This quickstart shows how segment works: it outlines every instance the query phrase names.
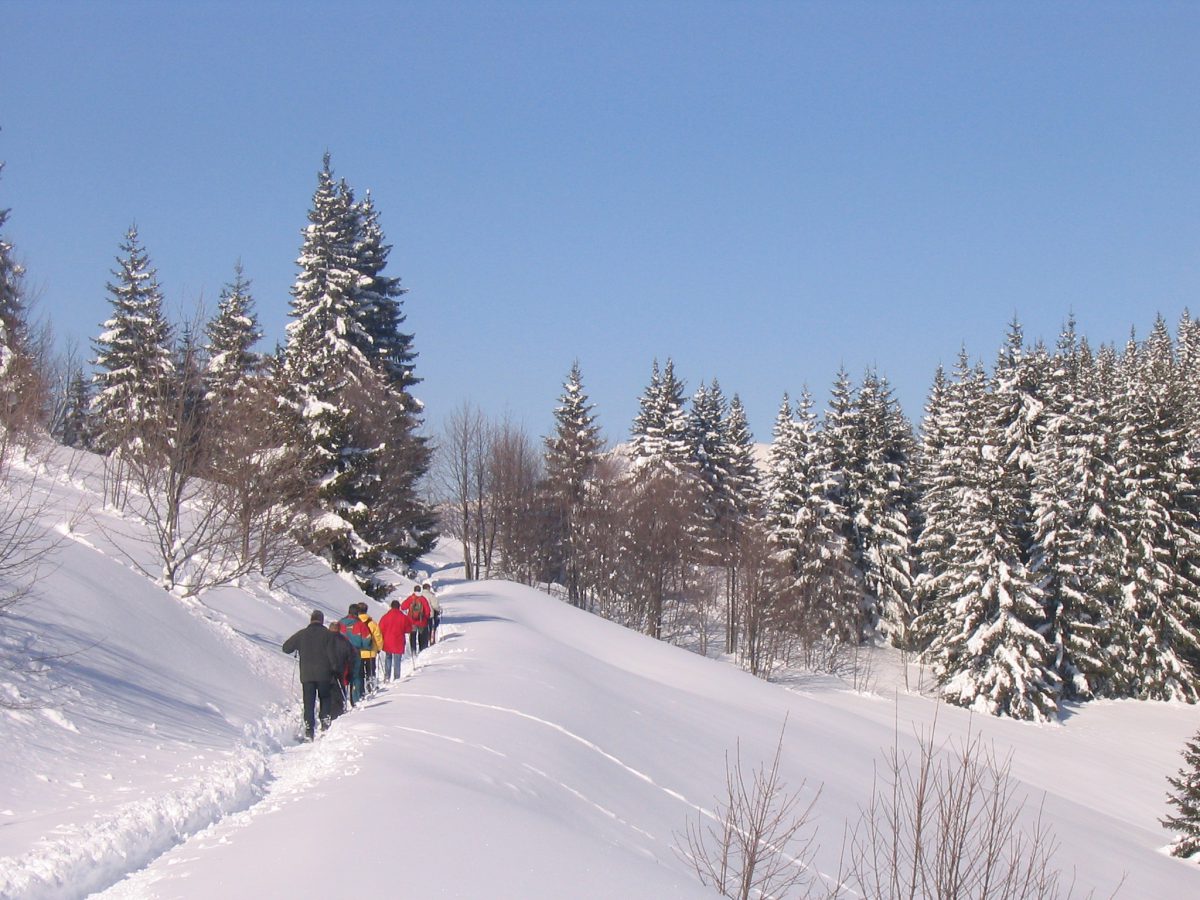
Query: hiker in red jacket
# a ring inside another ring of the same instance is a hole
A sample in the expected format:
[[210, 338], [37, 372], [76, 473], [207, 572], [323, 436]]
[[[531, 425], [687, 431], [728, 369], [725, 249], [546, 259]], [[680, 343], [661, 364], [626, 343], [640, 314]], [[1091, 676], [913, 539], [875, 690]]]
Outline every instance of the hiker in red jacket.
[[412, 622], [401, 608], [400, 601], [393, 599], [390, 603], [390, 609], [380, 619], [378, 624], [382, 635], [382, 646], [385, 657], [383, 675], [385, 681], [398, 680], [402, 673], [403, 655], [408, 634], [412, 629]]
[[411, 621], [412, 629], [409, 634], [410, 646], [413, 654], [414, 666], [418, 652], [428, 647], [429, 632], [428, 628], [431, 616], [431, 610], [427, 600], [421, 593], [420, 585], [415, 585], [412, 593], [401, 603], [401, 608]]

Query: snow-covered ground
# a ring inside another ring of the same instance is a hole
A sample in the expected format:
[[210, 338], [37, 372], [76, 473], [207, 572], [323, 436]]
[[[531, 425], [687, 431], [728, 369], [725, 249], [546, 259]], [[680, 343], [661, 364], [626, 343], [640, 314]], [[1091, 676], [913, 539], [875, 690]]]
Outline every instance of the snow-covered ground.
[[103, 510], [95, 461], [86, 457], [66, 476], [58, 465], [38, 478], [53, 493], [40, 521], [63, 539], [31, 596], [0, 624], [3, 660], [41, 656], [35, 672], [4, 669], [0, 689], [12, 708], [0, 712], [0, 897], [229, 897], [326, 897], [365, 893], [418, 897], [710, 897], [674, 849], [679, 833], [724, 790], [726, 755], [738, 744], [743, 762], [769, 761], [787, 719], [781, 770], [789, 785], [817, 797], [815, 869], [830, 877], [837, 872], [844, 825], [869, 798], [874, 766], [893, 743], [912, 748], [914, 732], [935, 725], [942, 740], [979, 733], [1010, 760], [1032, 812], [1040, 801], [1061, 845], [1055, 860], [1083, 892], [1107, 897], [1124, 877], [1120, 898], [1200, 897], [1200, 868], [1164, 854], [1165, 776], [1178, 770], [1183, 743], [1200, 725], [1195, 707], [1131, 702], [1097, 703], [1073, 710], [1063, 724], [1041, 726], [977, 717], [898, 689], [881, 660], [872, 694], [855, 693], [836, 679], [809, 677], [769, 685], [728, 665], [649, 640], [524, 587], [499, 582], [461, 583], [450, 551], [427, 558], [446, 611], [441, 640], [422, 657], [417, 671], [381, 691], [313, 744], [299, 744], [296, 663], [278, 650], [283, 639], [305, 625], [312, 607], [339, 614], [360, 596], [346, 582], [315, 565], [307, 582], [273, 590], [252, 581], [186, 601], [160, 590], [131, 564], [151, 558], [134, 522]]

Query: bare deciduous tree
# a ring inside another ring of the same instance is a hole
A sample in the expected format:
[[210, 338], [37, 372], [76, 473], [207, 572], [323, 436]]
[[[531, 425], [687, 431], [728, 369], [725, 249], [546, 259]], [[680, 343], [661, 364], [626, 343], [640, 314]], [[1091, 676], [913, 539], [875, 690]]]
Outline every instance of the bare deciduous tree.
[[941, 753], [934, 736], [937, 723], [928, 735], [919, 735], [916, 755], [903, 753], [894, 745], [874, 779], [872, 795], [843, 848], [843, 865], [848, 871], [836, 896], [854, 896], [949, 900], [1023, 900], [1069, 896], [1072, 890], [1052, 863], [1058, 844], [1039, 810], [1029, 825], [1024, 818], [1026, 799], [1018, 794], [1007, 759], [999, 759], [977, 734], [971, 734], [949, 752]]
[[486, 491], [486, 453], [488, 425], [483, 412], [467, 401], [446, 417], [436, 458], [434, 480], [444, 508], [441, 522], [447, 534], [459, 540], [463, 544], [465, 573], [467, 580], [478, 579], [484, 558]]
[[808, 896], [815, 883], [810, 863], [815, 832], [812, 816], [819, 790], [806, 800], [806, 782], [789, 791], [779, 772], [786, 722], [771, 762], [750, 770], [742, 763], [740, 741], [732, 761], [726, 758], [726, 789], [714, 812], [700, 812], [682, 837], [676, 834], [676, 851], [692, 865], [701, 882], [716, 889], [722, 896], [742, 900], [760, 897]]

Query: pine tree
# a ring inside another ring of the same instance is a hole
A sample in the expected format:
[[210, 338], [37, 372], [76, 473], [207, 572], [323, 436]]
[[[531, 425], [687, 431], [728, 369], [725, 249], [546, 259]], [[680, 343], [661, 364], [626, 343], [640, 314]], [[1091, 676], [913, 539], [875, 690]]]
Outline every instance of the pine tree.
[[572, 366], [554, 415], [556, 424], [555, 433], [545, 440], [546, 491], [557, 516], [557, 568], [568, 590], [569, 601], [580, 608], [584, 605], [582, 569], [582, 559], [589, 551], [585, 545], [586, 507], [590, 486], [595, 476], [603, 443], [593, 410], [583, 387], [580, 367], [577, 360]]
[[1035, 453], [1032, 484], [1033, 518], [1033, 548], [1030, 566], [1042, 589], [1047, 618], [1047, 639], [1053, 655], [1054, 667], [1067, 699], [1083, 699], [1110, 691], [1112, 676], [1111, 620], [1120, 602], [1120, 569], [1124, 552], [1114, 517], [1118, 485], [1115, 463], [1115, 432], [1107, 402], [1109, 392], [1087, 347], [1076, 339], [1073, 320], [1060, 338], [1049, 383], [1044, 434]]
[[1196, 702], [1200, 695], [1200, 592], [1196, 579], [1200, 526], [1197, 521], [1198, 462], [1187, 446], [1186, 413], [1170, 336], [1160, 316], [1143, 349], [1132, 338], [1122, 360], [1118, 407], [1120, 420], [1117, 465], [1123, 484], [1118, 516], [1127, 554], [1124, 568], [1123, 603], [1119, 640], [1128, 651], [1115, 677], [1122, 691], [1147, 699], [1174, 699]]
[[262, 356], [253, 349], [263, 335], [255, 311], [253, 298], [250, 292], [250, 282], [245, 276], [242, 265], [239, 261], [234, 268], [234, 280], [223, 288], [219, 299], [217, 315], [206, 326], [207, 341], [206, 345], [207, 363], [205, 375], [206, 399], [210, 404], [223, 405], [230, 402], [248, 389], [249, 383], [260, 376], [265, 366]]
[[383, 388], [362, 348], [369, 344], [355, 294], [359, 276], [354, 261], [356, 215], [349, 187], [335, 182], [327, 153], [312, 203], [298, 263], [300, 270], [293, 289], [283, 373], [285, 399], [294, 414], [295, 437], [326, 515], [317, 520], [312, 540], [315, 546], [324, 546], [334, 568], [350, 572], [363, 590], [376, 595], [383, 590], [375, 574], [382, 563], [383, 547], [362, 536], [369, 512], [367, 503], [378, 446], [356, 441], [361, 411]]
[[[914, 546], [916, 565], [913, 593], [916, 618], [910, 630], [908, 646], [925, 650], [944, 624], [945, 598], [939, 590], [939, 583], [947, 571], [949, 551], [956, 534], [953, 518], [953, 502], [958, 481], [952, 450], [955, 446], [955, 434], [962, 421], [962, 411], [954, 407], [954, 400], [962, 390], [946, 378], [943, 368], [939, 364], [927, 402], [921, 430], [922, 436], [918, 479], [920, 531]], [[960, 353], [956, 372], [959, 386], [969, 376], [970, 366], [964, 349]]]
[[675, 377], [673, 361], [669, 358], [660, 373], [657, 361], [653, 364], [651, 381], [639, 402], [639, 411], [632, 426], [629, 453], [633, 472], [637, 474], [648, 469], [660, 469], [688, 480], [694, 479], [697, 473], [692, 451], [689, 422], [683, 401], [684, 384]]
[[96, 372], [94, 379], [96, 391], [93, 401], [94, 444], [104, 453], [120, 447], [140, 447], [153, 450], [163, 437], [161, 427], [174, 370], [172, 358], [172, 330], [163, 313], [163, 299], [155, 271], [140, 241], [137, 229], [134, 225], [127, 233], [113, 274], [115, 280], [106, 285], [113, 314], [102, 325], [103, 331], [94, 343]]
[[1176, 837], [1171, 846], [1171, 855], [1183, 858], [1191, 857], [1200, 852], [1200, 732], [1186, 744], [1183, 754], [1185, 766], [1180, 769], [1177, 777], [1168, 777], [1168, 782], [1174, 792], [1168, 795], [1168, 801], [1177, 812], [1161, 820], [1163, 827], [1175, 832]]
[[897, 645], [907, 645], [909, 627], [914, 619], [911, 526], [913, 500], [910, 465], [914, 442], [909, 424], [898, 407], [887, 380], [869, 372], [859, 390], [856, 401], [859, 435], [857, 445], [860, 457], [855, 466], [859, 473], [855, 511], [855, 532], [859, 537], [858, 566], [862, 573], [866, 595], [864, 604], [865, 626], [872, 631], [879, 631]]
[[628, 523], [622, 547], [628, 568], [623, 571], [627, 590], [638, 610], [639, 624], [648, 635], [660, 638], [669, 594], [679, 594], [689, 566], [697, 561], [704, 536], [701, 489], [689, 436], [689, 420], [682, 403], [684, 384], [675, 377], [673, 362], [669, 359], [661, 372], [655, 362], [652, 378], [639, 403], [639, 411], [633, 425], [629, 450], [629, 467], [625, 484], [626, 503], [623, 513]]
[[60, 431], [55, 436], [64, 446], [87, 450], [92, 448], [92, 434], [89, 411], [91, 404], [91, 383], [85, 376], [82, 369], [77, 367], [70, 373], [65, 400], [65, 407], [61, 420]]
[[[10, 209], [0, 208], [0, 378], [4, 379], [6, 390], [15, 362], [23, 352], [27, 337], [26, 314], [23, 292], [24, 269], [16, 262], [12, 244], [5, 239], [2, 231], [10, 214]], [[4, 167], [0, 163], [0, 174]]]
[[715, 564], [727, 556], [729, 539], [733, 529], [733, 519], [736, 514], [736, 503], [732, 493], [732, 452], [726, 427], [728, 406], [718, 382], [714, 379], [711, 386], [701, 385], [693, 395], [688, 434], [701, 497], [703, 524], [702, 540], [706, 557]]
[[45, 371], [31, 340], [27, 318], [28, 312], [24, 287], [24, 268], [16, 262], [13, 245], [4, 238], [3, 229], [11, 211], [0, 207], [0, 424], [3, 428], [3, 446], [7, 447], [8, 440], [18, 434], [30, 435], [41, 430], [48, 418], [47, 383]]
[[1049, 650], [1039, 629], [1044, 616], [1041, 594], [1022, 558], [1020, 523], [1011, 515], [1020, 501], [1019, 485], [1005, 463], [1016, 458], [1002, 452], [1008, 431], [995, 397], [985, 394], [983, 374], [974, 372], [958, 380], [954, 408], [960, 419], [941, 435], [946, 442], [933, 477], [940, 481], [944, 509], [926, 508], [927, 526], [943, 513], [955, 526], [954, 541], [940, 550], [943, 570], [932, 574], [938, 604], [924, 613], [921, 631], [934, 635], [927, 653], [946, 700], [986, 713], [1040, 721], [1055, 715], [1058, 685], [1050, 664]]
[[399, 280], [382, 275], [388, 252], [371, 203], [357, 204], [346, 182], [335, 182], [327, 153], [314, 195], [298, 263], [300, 271], [292, 291], [291, 315], [282, 370], [284, 400], [292, 412], [293, 429], [326, 514], [317, 520], [312, 543], [324, 547], [335, 568], [351, 572], [363, 590], [380, 597], [389, 589], [375, 575], [389, 554], [409, 563], [431, 546], [435, 538], [433, 515], [418, 496], [417, 483], [428, 467], [431, 453], [426, 441], [418, 435], [420, 404], [406, 392], [414, 378], [410, 337], [400, 334]]
[[411, 394], [411, 388], [421, 381], [415, 374], [416, 353], [413, 347], [413, 336], [400, 330], [406, 319], [401, 299], [407, 292], [401, 285], [401, 279], [384, 273], [392, 247], [386, 243], [377, 211], [369, 194], [354, 209], [357, 219], [357, 238], [353, 254], [359, 277], [357, 292], [364, 334], [369, 339], [363, 346], [364, 353], [383, 375], [390, 388], [401, 395], [409, 412], [420, 412], [420, 405]]

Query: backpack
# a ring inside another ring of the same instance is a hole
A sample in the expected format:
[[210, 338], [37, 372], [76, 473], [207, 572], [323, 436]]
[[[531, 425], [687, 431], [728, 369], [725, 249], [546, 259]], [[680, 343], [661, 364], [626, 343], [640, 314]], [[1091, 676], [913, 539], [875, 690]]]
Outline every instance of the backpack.
[[423, 628], [427, 622], [427, 618], [425, 606], [415, 594], [410, 602], [406, 611], [415, 628]]
[[352, 622], [347, 619], [342, 620], [345, 636], [352, 644], [356, 652], [369, 648], [371, 643], [369, 630], [365, 624], [356, 618]]

